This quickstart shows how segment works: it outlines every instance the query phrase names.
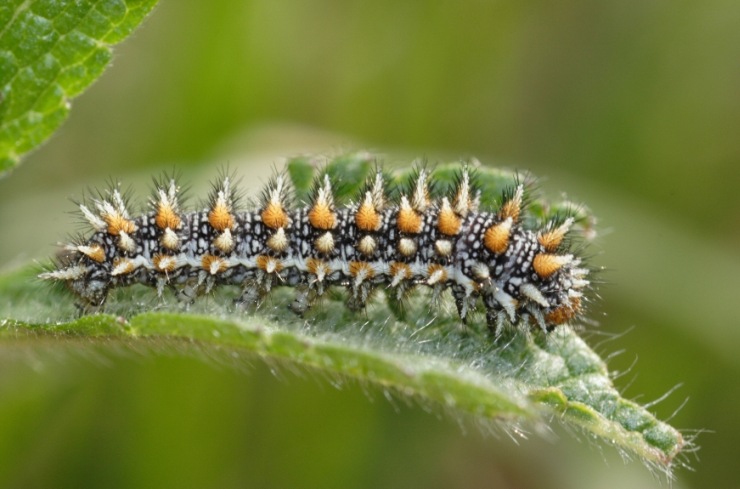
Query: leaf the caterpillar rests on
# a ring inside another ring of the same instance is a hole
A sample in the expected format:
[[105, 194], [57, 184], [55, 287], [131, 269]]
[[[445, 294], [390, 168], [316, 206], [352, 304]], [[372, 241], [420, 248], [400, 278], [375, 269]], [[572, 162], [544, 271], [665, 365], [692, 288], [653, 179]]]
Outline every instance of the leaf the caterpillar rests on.
[[[172, 312], [166, 303], [157, 306], [156, 281], [134, 280], [130, 286], [113, 287], [106, 311], [113, 314], [93, 314], [72, 321], [72, 300], [66, 301], [61, 289], [45, 294], [29, 270], [0, 282], [14, 317], [29, 317], [28, 321], [6, 320], [0, 337], [51, 336], [68, 340], [96, 338], [114, 343], [178, 345], [178, 349], [202, 348], [240, 357], [243, 352], [369, 383], [403, 398], [417, 399], [463, 414], [517, 431], [523, 422], [534, 428], [556, 418], [604, 439], [629, 454], [635, 454], [661, 470], [670, 471], [673, 459], [692, 442], [637, 404], [621, 397], [614, 387], [605, 364], [567, 324], [546, 333], [517, 309], [518, 328], [506, 327], [495, 340], [479, 328], [481, 321], [472, 313], [467, 327], [462, 327], [446, 286], [437, 304], [433, 286], [409, 283], [421, 292], [409, 295], [408, 301], [393, 301], [393, 289], [377, 294], [389, 298], [388, 308], [377, 302], [359, 313], [341, 304], [352, 292], [352, 283], [324, 284], [323, 302], [300, 319], [286, 307], [295, 301], [297, 285], [277, 280], [266, 305], [255, 313], [234, 309], [230, 299], [242, 295], [244, 288], [213, 279], [211, 300], [200, 300], [186, 311]], [[195, 283], [163, 284], [162, 294], [171, 288], [189, 301], [199, 293], [205, 293], [209, 277], [218, 277], [229, 240], [212, 243], [249, 210], [261, 219], [273, 192], [265, 191], [261, 202], [241, 208], [237, 198], [229, 201], [222, 177], [205, 205], [195, 213], [169, 196], [169, 178], [154, 186], [164, 192], [155, 191], [148, 221], [125, 211], [111, 217], [109, 211], [127, 200], [114, 198], [115, 191], [98, 195], [101, 211], [93, 200], [83, 203], [91, 216], [85, 219], [102, 229], [76, 242], [63, 265], [47, 272], [52, 274], [81, 264], [81, 255], [106, 266], [112, 276], [113, 258], [137, 259], [121, 252], [121, 234], [128, 235], [139, 248], [141, 229], [158, 230], [182, 227], [186, 216], [199, 214], [202, 223], [219, 232], [206, 246], [213, 257], [202, 285], [198, 285], [200, 273], [206, 271], [200, 262]], [[341, 220], [341, 209], [359, 207], [367, 191], [372, 192], [377, 163], [373, 155], [358, 153], [342, 156], [320, 166], [311, 158], [293, 158], [285, 168], [294, 188], [281, 187], [277, 200], [282, 207], [269, 209], [265, 220], [276, 226], [299, 215], [319, 231]], [[477, 212], [514, 219], [515, 209], [505, 205], [515, 198], [520, 182], [524, 186], [516, 225], [537, 235], [537, 243], [546, 248], [559, 238], [546, 235], [558, 231], [568, 218], [575, 220], [558, 248], [549, 255], [583, 257], [582, 245], [593, 236], [593, 220], [584, 207], [565, 202], [547, 205], [531, 190], [531, 179], [469, 163], [475, 170], [474, 187], [482, 190]], [[455, 213], [454, 197], [462, 179], [461, 164], [438, 165], [428, 173], [430, 205], [424, 214], [438, 217], [431, 221], [438, 231], [444, 196]], [[384, 203], [398, 214], [404, 194], [411, 209], [420, 171], [398, 171], [383, 178]], [[179, 244], [193, 235], [176, 232], [173, 241], [158, 241], [158, 246]], [[374, 229], [373, 211], [363, 212], [360, 227]], [[34, 312], [22, 313], [20, 295], [34, 298], [25, 306]], [[487, 314], [486, 302], [479, 296], [475, 310]], [[449, 232], [456, 230], [455, 219], [448, 219], [442, 227]], [[319, 192], [326, 186], [324, 175], [329, 175], [331, 196]], [[111, 247], [91, 240], [95, 235], [112, 241]], [[403, 225], [410, 229], [414, 221], [411, 215]], [[387, 278], [377, 284], [382, 289], [389, 285]], [[292, 194], [291, 205], [281, 205]], [[146, 276], [146, 267], [134, 273]], [[235, 230], [230, 238], [240, 240]], [[495, 235], [489, 241], [502, 243]]]

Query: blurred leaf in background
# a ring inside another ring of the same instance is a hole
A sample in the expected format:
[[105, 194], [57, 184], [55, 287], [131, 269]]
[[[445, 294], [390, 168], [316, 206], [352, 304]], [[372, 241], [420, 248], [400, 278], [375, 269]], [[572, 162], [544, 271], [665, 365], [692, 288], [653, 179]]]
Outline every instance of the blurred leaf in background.
[[[61, 211], [73, 208], [65, 199], [112, 176], [134, 182], [140, 196], [151, 174], [176, 165], [197, 183], [191, 195], [199, 197], [220, 164], [251, 162], [250, 194], [280, 155], [357, 146], [389, 150], [391, 161], [425, 155], [434, 161], [472, 155], [543, 175], [542, 189], [551, 195], [562, 189], [594, 210], [607, 234], [595, 248], [592, 263], [607, 267], [587, 339], [601, 353], [624, 351], [610, 360], [610, 369], [625, 373], [616, 384], [645, 404], [680, 383], [684, 385], [652, 409], [662, 420], [671, 416], [687, 396], [691, 400], [671, 419], [674, 426], [714, 431], [699, 438], [701, 460], [688, 459], [696, 471], [679, 470], [675, 487], [734, 487], [734, 450], [740, 442], [740, 391], [738, 387], [740, 330], [734, 309], [740, 278], [740, 203], [736, 189], [740, 174], [740, 4], [729, 0], [700, 2], [457, 2], [280, 2], [236, 0], [201, 4], [164, 1], [143, 28], [118, 48], [112, 67], [76, 104], [61, 130], [0, 185], [0, 262], [7, 266], [54, 253], [53, 243], [75, 229]], [[639, 464], [601, 463], [616, 457], [608, 448], [601, 454], [567, 440], [526, 440], [514, 448], [508, 437], [484, 438], [468, 426], [466, 435], [450, 420], [440, 422], [420, 409], [373, 402], [355, 385], [338, 392], [325, 382], [288, 375], [278, 382], [258, 360], [246, 374], [193, 359], [110, 352], [104, 346], [78, 354], [31, 348], [4, 349], [0, 371], [0, 479], [6, 487], [84, 486], [147, 487], [181, 484], [201, 486], [444, 487], [652, 487], [656, 481]]]

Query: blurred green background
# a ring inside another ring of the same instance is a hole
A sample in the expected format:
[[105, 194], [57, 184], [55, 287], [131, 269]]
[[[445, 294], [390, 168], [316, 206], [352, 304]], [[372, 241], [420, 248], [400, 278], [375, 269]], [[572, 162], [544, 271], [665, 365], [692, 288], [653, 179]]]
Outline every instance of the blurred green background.
[[[284, 155], [357, 148], [378, 149], [396, 162], [424, 155], [434, 162], [475, 155], [485, 163], [529, 169], [541, 177], [544, 192], [557, 197], [559, 190], [589, 205], [600, 219], [601, 237], [593, 247], [592, 264], [607, 267], [587, 337], [620, 376], [615, 380], [626, 396], [648, 404], [681, 383], [669, 397], [650, 409], [667, 419], [689, 398], [670, 421], [691, 436], [699, 430], [700, 451], [683, 459], [694, 471], [678, 468], [674, 487], [739, 487], [735, 450], [740, 442], [740, 325], [732, 309], [740, 297], [740, 4], [734, 0], [682, 1], [447, 2], [257, 1], [179, 2], [163, 0], [145, 25], [116, 50], [113, 66], [75, 105], [62, 129], [0, 185], [0, 266], [8, 268], [53, 254], [53, 244], [71, 230], [68, 200], [114, 176], [132, 184], [143, 198], [149, 176], [165, 168], [182, 167], [197, 196], [224, 163], [239, 168], [255, 189]], [[237, 369], [204, 359], [97, 347], [66, 351], [46, 345], [0, 349], [0, 487], [465, 487], [652, 487], [660, 481], [637, 461], [623, 463], [615, 450], [557, 428], [550, 438], [511, 439], [503, 432], [484, 437], [476, 426], [414, 406], [389, 402], [377, 391], [350, 384], [339, 391], [320, 376], [279, 371], [277, 376], [259, 359], [245, 359]]]

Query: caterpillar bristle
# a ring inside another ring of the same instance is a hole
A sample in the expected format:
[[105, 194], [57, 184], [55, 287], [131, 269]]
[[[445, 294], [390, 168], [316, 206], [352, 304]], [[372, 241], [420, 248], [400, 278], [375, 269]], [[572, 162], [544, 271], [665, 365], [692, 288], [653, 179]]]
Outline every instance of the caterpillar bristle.
[[370, 199], [370, 203], [376, 212], [382, 212], [386, 206], [389, 196], [389, 191], [387, 182], [391, 179], [383, 172], [382, 168], [377, 167], [374, 173], [374, 176], [368, 179], [363, 190], [362, 195]]
[[547, 229], [539, 234], [538, 239], [539, 243], [544, 247], [547, 252], [553, 252], [557, 251], [574, 222], [574, 218], [568, 217], [558, 226], [556, 222], [552, 222], [548, 225]]
[[462, 218], [466, 217], [468, 213], [477, 210], [476, 200], [476, 196], [478, 192], [477, 184], [475, 182], [475, 175], [472, 168], [466, 163], [455, 176], [455, 185], [454, 196], [452, 200], [454, 212]]
[[414, 211], [421, 213], [425, 212], [430, 205], [430, 195], [431, 191], [429, 181], [428, 182], [429, 176], [428, 171], [425, 166], [420, 166], [410, 184], [411, 188], [409, 194], [409, 200]]

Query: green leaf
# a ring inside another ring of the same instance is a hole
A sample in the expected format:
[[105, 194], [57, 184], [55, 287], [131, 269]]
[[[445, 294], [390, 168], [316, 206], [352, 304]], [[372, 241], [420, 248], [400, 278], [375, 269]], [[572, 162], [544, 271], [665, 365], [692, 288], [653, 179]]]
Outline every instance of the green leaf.
[[101, 75], [111, 58], [111, 46], [122, 41], [137, 27], [156, 4], [156, 0], [5, 0], [0, 8], [0, 176], [18, 164], [21, 156], [45, 141], [66, 118], [70, 109], [70, 100], [79, 94]]
[[[667, 472], [685, 444], [680, 432], [658, 420], [640, 405], [619, 396], [605, 364], [570, 327], [558, 327], [553, 333], [509, 331], [494, 340], [483, 323], [461, 325], [450, 300], [443, 298], [437, 309], [428, 307], [429, 297], [420, 291], [408, 303], [385, 305], [380, 297], [361, 315], [343, 306], [341, 294], [333, 293], [302, 320], [286, 310], [293, 292], [286, 288], [275, 290], [268, 303], [256, 312], [241, 311], [232, 304], [237, 291], [221, 287], [214, 296], [201, 299], [187, 311], [170, 296], [161, 304], [149, 288], [137, 286], [113, 292], [105, 314], [77, 317], [73, 298], [60, 288], [51, 288], [34, 278], [38, 270], [31, 266], [0, 276], [0, 318], [0, 342], [30, 344], [39, 339], [56, 339], [61, 344], [87, 348], [91, 339], [125, 347], [139, 345], [165, 349], [177, 345], [176, 352], [209, 350], [209, 358], [245, 353], [371, 384], [402, 398], [412, 399], [481, 421], [495, 423], [516, 433], [523, 429], [539, 430], [555, 419], [594, 436]], [[347, 195], [353, 194], [375, 165], [372, 155], [357, 152], [329, 162], [325, 167]], [[579, 230], [585, 240], [593, 234], [593, 220], [584, 208], [565, 203], [549, 205], [538, 199], [531, 204], [534, 219], [546, 219], [568, 207], [578, 218]], [[297, 194], [304, 197], [316, 172], [313, 161], [303, 158], [289, 161], [287, 172], [296, 180]], [[495, 194], [516, 178], [511, 172], [481, 168], [478, 177]], [[440, 165], [433, 171], [440, 186], [453, 179], [455, 165]], [[401, 172], [397, 180], [403, 181], [409, 174]]]

